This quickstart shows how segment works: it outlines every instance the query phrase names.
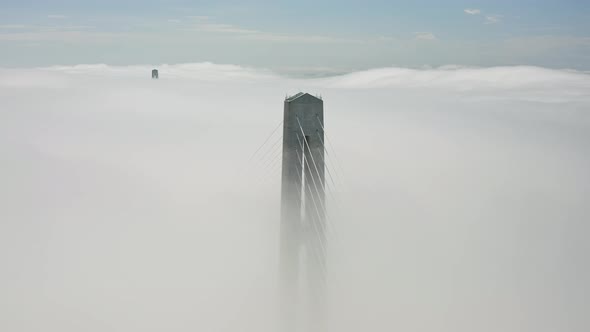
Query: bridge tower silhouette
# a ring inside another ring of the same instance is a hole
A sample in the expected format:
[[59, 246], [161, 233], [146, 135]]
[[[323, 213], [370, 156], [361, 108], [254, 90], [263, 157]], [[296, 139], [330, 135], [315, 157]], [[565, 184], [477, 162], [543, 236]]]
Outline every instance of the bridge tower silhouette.
[[322, 331], [324, 327], [324, 297], [326, 282], [326, 225], [324, 159], [324, 126], [323, 99], [305, 93], [299, 93], [284, 100], [281, 200], [280, 254], [281, 320], [283, 332], [302, 331]]

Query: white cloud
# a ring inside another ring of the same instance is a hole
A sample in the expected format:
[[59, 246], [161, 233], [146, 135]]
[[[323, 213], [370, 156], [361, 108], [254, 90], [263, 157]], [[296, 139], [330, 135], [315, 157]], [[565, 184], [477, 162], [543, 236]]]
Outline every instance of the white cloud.
[[[505, 96], [510, 95], [511, 98], [541, 102], [560, 102], [571, 101], [590, 102], [590, 94], [586, 93], [590, 86], [590, 76], [582, 72], [554, 70], [535, 67], [520, 66], [510, 67], [476, 68], [457, 66], [446, 66], [436, 69], [426, 69], [422, 70], [398, 68], [386, 68], [357, 72], [333, 78], [327, 78], [320, 81], [331, 87], [344, 88], [379, 88], [442, 89], [450, 91], [463, 91], [475, 95]], [[548, 94], [547, 86], [559, 85], [564, 88]], [[518, 93], [511, 93], [513, 89]]]
[[435, 40], [437, 39], [435, 35], [433, 33], [429, 32], [415, 32], [414, 35], [415, 35], [415, 39], [422, 40]]
[[464, 9], [464, 11], [466, 14], [473, 15], [478, 15], [482, 13], [483, 12], [479, 9]]

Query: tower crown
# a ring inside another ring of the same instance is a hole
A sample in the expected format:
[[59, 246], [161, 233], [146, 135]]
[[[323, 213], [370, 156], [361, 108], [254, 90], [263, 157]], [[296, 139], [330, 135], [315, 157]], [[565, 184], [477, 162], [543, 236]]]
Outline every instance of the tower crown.
[[292, 96], [287, 96], [285, 100], [287, 102], [299, 101], [302, 102], [322, 102], [322, 98], [317, 96], [314, 96], [308, 93], [300, 92]]

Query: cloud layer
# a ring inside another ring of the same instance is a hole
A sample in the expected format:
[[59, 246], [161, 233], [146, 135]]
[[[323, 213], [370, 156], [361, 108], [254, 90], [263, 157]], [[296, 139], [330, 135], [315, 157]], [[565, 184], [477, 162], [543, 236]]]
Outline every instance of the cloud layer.
[[29, 69], [0, 69], [0, 146], [2, 166], [0, 194], [0, 291], [1, 331], [51, 331], [275, 331], [279, 184], [279, 165], [273, 144], [267, 144], [257, 158], [249, 158], [282, 118], [283, 96], [302, 90], [322, 95], [325, 102], [327, 131], [335, 158], [329, 165], [336, 178], [328, 208], [334, 225], [329, 244], [329, 326], [331, 331], [535, 331], [587, 331], [590, 326], [587, 315], [590, 276], [587, 197], [590, 193], [590, 115], [590, 77], [587, 73], [528, 67], [469, 68], [452, 66], [430, 69], [383, 68], [318, 79], [288, 79], [272, 72], [227, 65], [198, 63], [159, 66], [161, 80], [150, 80], [151, 67], [91, 65]]

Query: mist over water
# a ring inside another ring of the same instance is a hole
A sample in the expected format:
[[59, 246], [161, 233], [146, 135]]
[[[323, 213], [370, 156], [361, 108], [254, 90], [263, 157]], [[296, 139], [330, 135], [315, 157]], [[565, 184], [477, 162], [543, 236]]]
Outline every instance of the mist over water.
[[336, 176], [327, 209], [334, 228], [328, 244], [329, 331], [532, 331], [589, 331], [590, 325], [589, 200], [590, 184], [590, 76], [586, 73], [529, 67], [408, 69], [387, 68], [317, 79], [289, 79], [264, 70], [202, 63], [160, 66], [160, 80], [150, 80], [151, 66], [112, 67], [103, 65], [0, 70], [0, 331], [276, 331], [280, 185], [280, 163], [275, 163], [272, 145], [277, 133], [252, 160], [252, 155], [282, 119], [284, 95], [303, 91], [323, 96], [326, 130], [336, 162], [327, 164]]

